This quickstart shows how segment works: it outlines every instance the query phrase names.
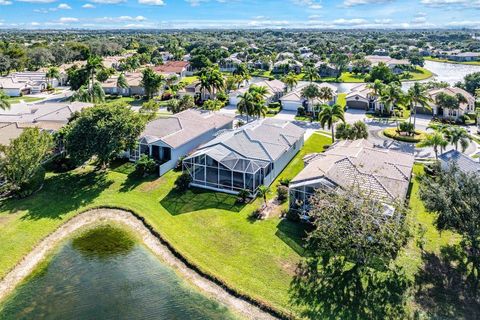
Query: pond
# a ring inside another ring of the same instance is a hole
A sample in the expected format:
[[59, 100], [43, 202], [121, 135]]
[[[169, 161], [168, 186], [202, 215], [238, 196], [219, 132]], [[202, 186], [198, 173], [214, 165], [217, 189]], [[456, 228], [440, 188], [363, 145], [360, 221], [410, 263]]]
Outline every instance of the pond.
[[123, 230], [113, 226], [102, 226], [86, 232], [75, 238], [68, 240], [58, 251], [6, 300], [0, 308], [0, 319], [235, 319], [234, 315], [225, 307], [194, 290], [169, 267], [164, 264], [142, 244], [138, 243]]

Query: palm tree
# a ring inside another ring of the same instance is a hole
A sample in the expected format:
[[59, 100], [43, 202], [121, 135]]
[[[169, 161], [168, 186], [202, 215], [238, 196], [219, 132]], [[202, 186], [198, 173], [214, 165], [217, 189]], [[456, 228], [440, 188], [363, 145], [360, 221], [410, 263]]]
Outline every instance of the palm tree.
[[425, 139], [417, 144], [418, 147], [433, 147], [435, 154], [436, 159], [438, 160], [438, 149], [439, 147], [443, 149], [444, 148], [448, 145], [448, 142], [440, 132], [435, 132], [427, 135]]
[[370, 95], [376, 98], [377, 98], [381, 95], [380, 94], [385, 86], [381, 81], [377, 79], [372, 83], [367, 84], [366, 87], [371, 90], [371, 91]]
[[307, 99], [308, 103], [312, 107], [313, 115], [312, 117], [315, 118], [315, 110], [313, 105], [313, 101], [315, 98], [319, 98], [320, 94], [319, 87], [315, 84], [311, 83], [303, 88], [301, 92], [301, 94], [302, 98]]
[[209, 93], [211, 90], [211, 86], [210, 81], [207, 75], [205, 74], [203, 74], [199, 76], [199, 81], [197, 85], [195, 86], [199, 87], [201, 94], [201, 99], [202, 101], [206, 100], [206, 94], [207, 90]]
[[50, 82], [54, 79], [59, 79], [60, 77], [60, 73], [57, 67], [52, 67], [51, 68], [50, 67], [46, 73], [47, 82], [52, 86], [54, 85]]
[[386, 86], [381, 90], [380, 95], [379, 101], [383, 104], [384, 109], [382, 109], [382, 113], [384, 110], [388, 114], [390, 114], [391, 110], [400, 102], [402, 101], [403, 97], [403, 93], [400, 87], [394, 84], [391, 84]]
[[[414, 117], [413, 125], [413, 129], [415, 132], [416, 123], [417, 107], [420, 106], [424, 108], [431, 109], [428, 103], [432, 101], [427, 92], [426, 88], [418, 82], [414, 82], [416, 83], [408, 90], [408, 94], [406, 96], [406, 102], [411, 105], [411, 110], [413, 110], [413, 119]], [[411, 122], [411, 115], [410, 120]]]
[[340, 120], [345, 123], [344, 113], [344, 109], [341, 105], [336, 104], [332, 106], [326, 105], [324, 105], [322, 110], [319, 115], [319, 120], [322, 127], [323, 128], [326, 124], [331, 131], [332, 138], [332, 142], [334, 142], [334, 124]]
[[10, 97], [3, 92], [5, 91], [0, 90], [0, 108], [1, 110], [5, 110], [10, 109], [11, 104], [10, 103], [8, 100], [9, 98]]
[[305, 71], [304, 72], [304, 79], [306, 79], [312, 83], [320, 78], [317, 70], [315, 67], [306, 67]]
[[202, 107], [203, 107], [204, 110], [218, 111], [219, 110], [223, 107], [223, 103], [220, 101], [216, 99], [212, 99], [214, 100], [208, 100], [204, 102]]
[[455, 146], [455, 150], [459, 151], [458, 150], [458, 145], [460, 144], [463, 153], [467, 149], [472, 139], [471, 138], [469, 134], [465, 129], [460, 127], [450, 126], [444, 131], [445, 135], [445, 137], [451, 144]]
[[249, 92], [251, 92], [254, 97], [259, 100], [264, 100], [269, 92], [266, 86], [259, 86], [253, 85], [249, 88]]
[[238, 95], [239, 101], [237, 104], [237, 109], [241, 115], [246, 115], [247, 117], [247, 123], [250, 115], [253, 115], [253, 111], [255, 107], [256, 101], [254, 97], [251, 92], [248, 91], [243, 94]]
[[124, 89], [130, 88], [124, 74], [122, 72], [117, 79], [117, 85], [116, 83], [117, 88]]
[[293, 89], [298, 83], [298, 81], [296, 75], [292, 72], [289, 73], [283, 77], [283, 81], [286, 85], [287, 87], [287, 92], [288, 90], [288, 89], [293, 90]]
[[98, 70], [103, 69], [104, 67], [103, 62], [101, 57], [97, 56], [90, 56], [87, 60], [87, 65], [86, 63], [85, 68], [90, 76], [90, 81], [89, 88], [91, 96], [91, 101], [95, 100], [93, 87], [94, 87], [95, 80], [95, 76]]
[[263, 198], [263, 207], [265, 207], [267, 203], [267, 196], [270, 190], [270, 188], [264, 185], [261, 185], [258, 189], [258, 195]]
[[216, 96], [216, 92], [225, 88], [225, 83], [223, 75], [217, 67], [213, 68], [210, 68], [210, 70], [208, 73], [208, 75], [210, 86], [212, 90], [212, 97], [214, 100]]
[[318, 98], [322, 101], [323, 104], [327, 104], [329, 101], [333, 100], [334, 96], [334, 92], [333, 91], [330, 87], [324, 87], [326, 86], [319, 88], [319, 94]]

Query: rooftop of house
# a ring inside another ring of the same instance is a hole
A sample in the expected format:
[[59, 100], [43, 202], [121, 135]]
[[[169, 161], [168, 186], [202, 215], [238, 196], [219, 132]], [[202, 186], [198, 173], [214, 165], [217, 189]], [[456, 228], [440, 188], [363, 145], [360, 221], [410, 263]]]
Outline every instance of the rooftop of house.
[[372, 66], [375, 66], [382, 62], [388, 65], [408, 65], [411, 63], [407, 60], [402, 59], [402, 60], [392, 58], [388, 56], [370, 55], [371, 56], [366, 56], [365, 59], [366, 59], [372, 63]]
[[[251, 85], [258, 86], [262, 86], [266, 87], [268, 92], [267, 96], [272, 96], [278, 93], [281, 93], [285, 91], [285, 87], [286, 85], [282, 81], [275, 79], [273, 80], [266, 80], [256, 83], [255, 83]], [[230, 96], [236, 96], [240, 94], [242, 94], [248, 90], [250, 86], [246, 86], [246, 87], [241, 88], [230, 93]]]
[[211, 130], [217, 130], [233, 122], [233, 118], [222, 113], [201, 110], [189, 109], [172, 116], [159, 118], [148, 123], [144, 131], [141, 136], [148, 143], [153, 143], [157, 141], [161, 141], [167, 144], [173, 148], [176, 148]]
[[298, 141], [303, 137], [305, 130], [292, 123], [271, 118], [267, 118], [254, 121], [234, 130], [226, 131], [220, 134], [213, 140], [202, 146], [198, 152], [209, 154], [219, 154], [232, 153], [238, 157], [263, 161], [266, 163], [276, 161]]
[[465, 97], [467, 101], [467, 104], [463, 103], [460, 104], [460, 109], [464, 110], [465, 109], [466, 109], [468, 105], [474, 105], [475, 103], [475, 98], [473, 95], [461, 88], [455, 87], [448, 87], [446, 88], [432, 89], [428, 91], [428, 94], [432, 100], [433, 101], [429, 104], [433, 104], [435, 103], [435, 99], [437, 95], [443, 92], [444, 93], [451, 96], [455, 96], [459, 94]]
[[[124, 76], [127, 83], [130, 87], [137, 87], [141, 85], [142, 78], [143, 78], [142, 74], [137, 72], [132, 72], [134, 73], [124, 73]], [[102, 87], [107, 88], [116, 88], [117, 86], [118, 79], [119, 75], [114, 75], [108, 79], [103, 84], [102, 82]]]
[[10, 144], [11, 140], [16, 139], [23, 132], [23, 128], [19, 127], [16, 123], [0, 123], [0, 145], [4, 145], [7, 146]]
[[347, 94], [346, 99], [352, 98], [356, 96], [359, 96], [365, 99], [369, 99], [369, 97], [372, 92], [372, 91], [366, 84], [362, 84], [352, 88], [350, 92]]
[[157, 66], [153, 68], [155, 72], [162, 73], [178, 73], [178, 74], [184, 71], [188, 67], [189, 63], [190, 62], [184, 61], [168, 61], [163, 64], [164, 65]]
[[353, 141], [339, 141], [324, 153], [314, 154], [305, 157], [306, 166], [291, 182], [291, 186], [307, 185], [312, 181], [324, 178], [342, 188], [358, 187], [363, 191], [385, 200], [394, 201], [403, 200], [407, 194], [414, 161], [413, 155], [376, 147], [366, 140], [362, 139]]
[[480, 162], [476, 161], [475, 160], [460, 152], [455, 150], [451, 150], [444, 153], [439, 156], [439, 159], [442, 163], [450, 165], [450, 164], [455, 163], [462, 172], [469, 173], [475, 173], [480, 174]]

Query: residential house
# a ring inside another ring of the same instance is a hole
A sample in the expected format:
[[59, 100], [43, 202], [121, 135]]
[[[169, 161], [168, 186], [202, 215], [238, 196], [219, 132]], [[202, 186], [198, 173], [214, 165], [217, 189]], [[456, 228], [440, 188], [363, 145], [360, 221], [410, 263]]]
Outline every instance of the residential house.
[[123, 73], [128, 86], [127, 88], [121, 88], [117, 86], [118, 79], [119, 75], [115, 75], [111, 77], [101, 85], [103, 89], [106, 94], [126, 96], [130, 96], [137, 95], [141, 96], [145, 95], [145, 90], [142, 84], [142, 80], [143, 76], [142, 73]]
[[333, 92], [333, 99], [329, 101], [321, 101], [318, 97], [312, 101], [308, 100], [302, 96], [302, 91], [308, 84], [299, 85], [292, 91], [286, 94], [280, 98], [283, 110], [297, 111], [299, 107], [304, 107], [308, 111], [312, 111], [312, 107], [318, 104], [326, 103], [332, 105], [336, 103], [337, 99], [337, 87], [334, 86], [328, 83], [313, 83], [320, 89], [324, 87], [330, 88]]
[[0, 145], [6, 146], [10, 145], [11, 141], [19, 137], [22, 132], [23, 132], [24, 128], [19, 127], [17, 123], [2, 122], [1, 124], [0, 122]]
[[333, 77], [336, 78], [340, 76], [341, 73], [339, 71], [334, 65], [322, 61], [315, 63], [315, 69], [316, 67], [321, 78], [329, 77]]
[[268, 118], [254, 121], [234, 130], [222, 132], [213, 140], [205, 144], [194, 153], [183, 160], [183, 170], [191, 175], [192, 180], [191, 186], [236, 194], [241, 190], [248, 190], [253, 196], [261, 185], [269, 186], [304, 145], [304, 129], [289, 122]]
[[274, 73], [284, 73], [293, 72], [297, 74], [301, 73], [303, 67], [302, 63], [296, 60], [292, 59], [284, 59], [286, 60], [281, 60], [274, 63], [272, 71]]
[[375, 56], [389, 56], [389, 51], [385, 49], [381, 48], [383, 49], [377, 49], [372, 52], [372, 55]]
[[[267, 105], [270, 103], [278, 101], [284, 94], [286, 87], [282, 81], [274, 79], [276, 80], [267, 80], [257, 83], [251, 85], [262, 86], [266, 88], [268, 92], [265, 98], [265, 101]], [[229, 94], [229, 103], [236, 106], [239, 101], [238, 96], [248, 91], [249, 87], [244, 87], [234, 91]]]
[[441, 58], [450, 60], [458, 62], [463, 62], [480, 61], [480, 52], [462, 52], [459, 50], [452, 50], [454, 51], [441, 52], [436, 55], [440, 58]]
[[243, 62], [234, 55], [233, 55], [229, 57], [224, 59], [220, 62], [219, 67], [220, 71], [225, 72], [234, 72], [238, 67]]
[[57, 87], [61, 84], [59, 80], [55, 78], [51, 79], [47, 79], [45, 72], [31, 72], [18, 72], [12, 73], [5, 77], [0, 77], [0, 90], [3, 90], [8, 96], [16, 97], [24, 95], [29, 94], [39, 93], [46, 90], [49, 85], [53, 87]]
[[187, 76], [188, 71], [190, 63], [187, 61], [168, 61], [164, 64], [159, 66], [157, 66], [152, 69], [156, 72], [168, 77], [169, 76], [175, 75], [180, 78]]
[[460, 171], [467, 173], [475, 173], [480, 175], [480, 162], [477, 161], [458, 151], [453, 149], [440, 155], [439, 158], [442, 169], [446, 170], [447, 169], [454, 164], [457, 166]]
[[[403, 68], [405, 66], [409, 66], [412, 64], [407, 60], [401, 60], [392, 58], [388, 56], [387, 56], [370, 55], [365, 57], [366, 60], [370, 61], [371, 65], [370, 68], [377, 66], [381, 63], [385, 64], [391, 69], [394, 74], [400, 74], [404, 71]], [[350, 63], [349, 69], [350, 71], [352, 70], [352, 66]]]
[[142, 154], [148, 155], [156, 161], [159, 165], [159, 175], [162, 175], [174, 168], [181, 159], [203, 144], [214, 139], [215, 135], [222, 130], [232, 129], [234, 118], [220, 113], [190, 109], [168, 117], [159, 118], [148, 123], [139, 140], [138, 148], [128, 152], [129, 161], [135, 161], [139, 159]]
[[[434, 116], [442, 117], [451, 119], [456, 120], [464, 114], [471, 113], [475, 111], [475, 98], [468, 92], [460, 88], [456, 87], [450, 87], [446, 88], [434, 89], [428, 91], [428, 95], [431, 100], [430, 104], [429, 102], [430, 109], [423, 108], [419, 108], [417, 112], [420, 113], [432, 114]], [[436, 98], [440, 93], [444, 93], [451, 96], [455, 96], [460, 95], [466, 98], [466, 102], [461, 102], [458, 109], [443, 109], [436, 104]]]
[[371, 89], [367, 85], [363, 84], [355, 87], [347, 94], [346, 99], [346, 104], [347, 108], [355, 109], [359, 109], [369, 111], [381, 110], [381, 104], [378, 100], [378, 97], [374, 96]]
[[7, 95], [11, 97], [17, 97], [30, 94], [32, 90], [32, 86], [28, 83], [15, 81], [16, 80], [10, 77], [0, 77], [0, 91], [2, 91]]
[[394, 151], [390, 149], [378, 148], [366, 140], [362, 139], [353, 141], [338, 141], [324, 153], [312, 154], [308, 155], [304, 158], [305, 168], [291, 181], [289, 186], [290, 202], [289, 206], [292, 211], [297, 212], [302, 218], [308, 218], [309, 200], [317, 189], [344, 190], [355, 188], [364, 193], [370, 195], [387, 204], [405, 200], [408, 190], [414, 163], [414, 156], [410, 154]]

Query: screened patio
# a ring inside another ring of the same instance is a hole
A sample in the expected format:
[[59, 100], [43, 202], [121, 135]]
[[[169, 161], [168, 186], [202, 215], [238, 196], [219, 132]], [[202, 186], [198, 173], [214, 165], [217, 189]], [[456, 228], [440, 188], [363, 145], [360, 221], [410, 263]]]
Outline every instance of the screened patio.
[[255, 194], [259, 186], [263, 185], [265, 177], [269, 175], [273, 168], [272, 162], [245, 158], [234, 152], [222, 146], [219, 145], [214, 147], [198, 151], [189, 157], [183, 160], [183, 166], [184, 172], [188, 172], [192, 179], [192, 185], [210, 188], [227, 192], [236, 193], [243, 189], [248, 190], [251, 194]]

